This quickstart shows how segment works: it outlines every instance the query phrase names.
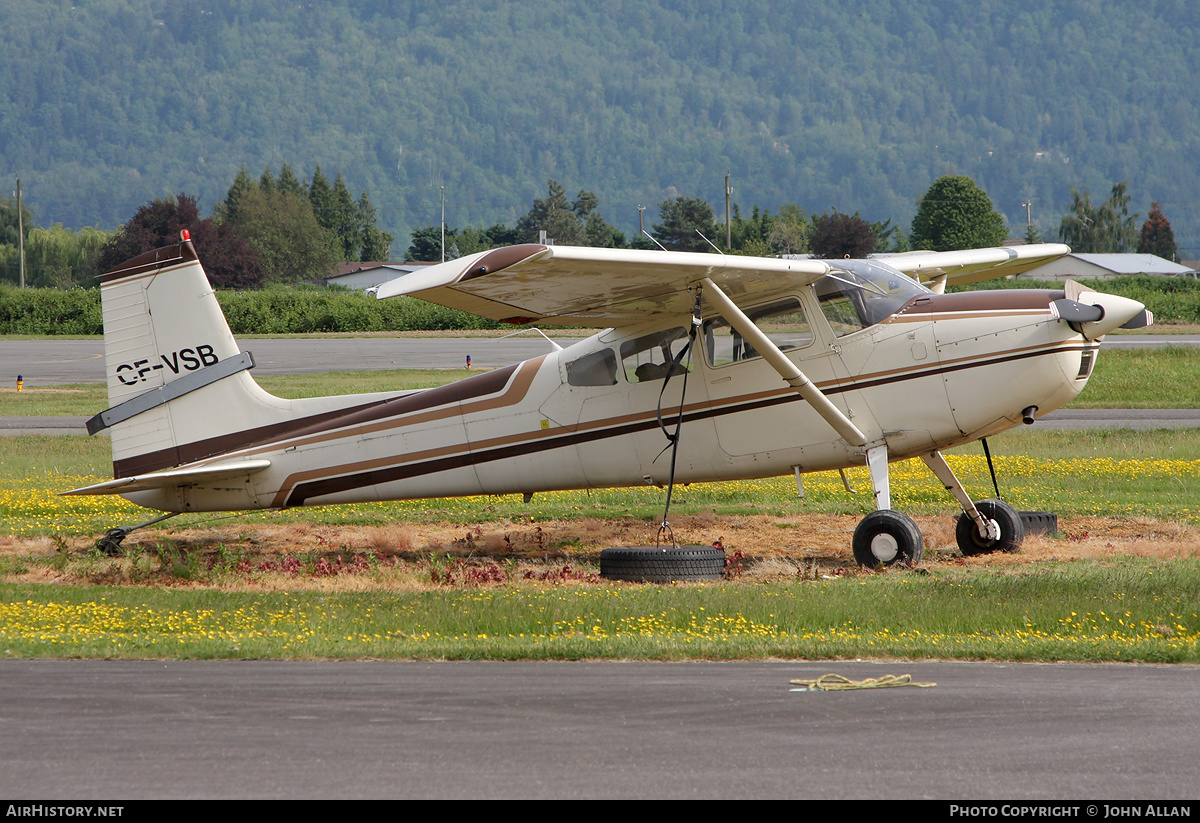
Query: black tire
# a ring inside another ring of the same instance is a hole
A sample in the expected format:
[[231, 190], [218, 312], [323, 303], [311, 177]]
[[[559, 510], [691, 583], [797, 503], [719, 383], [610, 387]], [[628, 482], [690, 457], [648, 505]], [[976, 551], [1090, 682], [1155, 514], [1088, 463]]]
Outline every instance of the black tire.
[[1055, 534], [1058, 530], [1058, 520], [1056, 514], [1032, 511], [1021, 511], [1019, 514], [1027, 536], [1031, 534]]
[[605, 549], [600, 554], [600, 575], [603, 579], [636, 582], [664, 583], [678, 581], [700, 581], [721, 578], [725, 567], [725, 554], [723, 550], [704, 546], [661, 547], [657, 546], [637, 546]]
[[875, 568], [901, 563], [912, 565], [919, 563], [923, 556], [924, 545], [921, 533], [915, 522], [905, 514], [892, 510], [878, 510], [865, 516], [855, 531], [852, 543], [855, 559], [862, 567]]
[[1025, 537], [1025, 529], [1021, 516], [1009, 505], [1001, 500], [990, 499], [977, 502], [976, 507], [983, 517], [997, 521], [1000, 531], [1000, 537], [993, 541], [986, 541], [980, 537], [974, 523], [965, 512], [959, 516], [956, 526], [956, 541], [963, 555], [968, 556], [990, 553], [1000, 551], [1012, 553], [1018, 551]]

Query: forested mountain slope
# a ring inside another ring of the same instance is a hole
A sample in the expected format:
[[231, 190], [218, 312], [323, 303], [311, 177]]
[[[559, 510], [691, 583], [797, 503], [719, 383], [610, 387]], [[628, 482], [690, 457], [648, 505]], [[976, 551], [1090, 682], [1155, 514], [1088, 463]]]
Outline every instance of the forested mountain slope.
[[984, 187], [1021, 236], [1027, 200], [1043, 233], [1052, 236], [1076, 186], [1103, 197], [1115, 181], [1128, 180], [1134, 210], [1144, 217], [1152, 199], [1161, 203], [1186, 254], [1200, 245], [1200, 209], [1195, 192], [1200, 160], [1200, 5], [1191, 0], [843, 0], [839, 3], [754, 0], [538, 0], [370, 0], [303, 3], [265, 0], [0, 0], [0, 174], [19, 177], [38, 222], [116, 227], [150, 198], [182, 191], [197, 195], [205, 209], [221, 198], [243, 164], [256, 176], [267, 166], [342, 173], [353, 193], [366, 191], [400, 252], [411, 228], [437, 223], [442, 184], [451, 225], [513, 223], [555, 178], [571, 193], [585, 187], [599, 195], [602, 215], [628, 232], [637, 226], [637, 205], [650, 207], [675, 194], [704, 197], [723, 211], [723, 177], [729, 171], [742, 211], [794, 202], [814, 213], [833, 208], [908, 224], [918, 198], [941, 173], [967, 174]]

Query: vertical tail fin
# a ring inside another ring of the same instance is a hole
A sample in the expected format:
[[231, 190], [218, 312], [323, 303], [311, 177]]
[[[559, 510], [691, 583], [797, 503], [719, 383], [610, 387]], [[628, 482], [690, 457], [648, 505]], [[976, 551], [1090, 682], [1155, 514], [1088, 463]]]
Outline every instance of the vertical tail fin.
[[111, 431], [115, 478], [125, 477], [220, 453], [221, 436], [278, 422], [290, 416], [290, 404], [263, 391], [246, 371], [254, 364], [251, 355], [242, 352], [232, 334], [191, 242], [185, 238], [181, 244], [155, 250], [134, 258], [100, 278], [104, 327], [106, 370], [110, 408], [89, 421], [89, 432]]

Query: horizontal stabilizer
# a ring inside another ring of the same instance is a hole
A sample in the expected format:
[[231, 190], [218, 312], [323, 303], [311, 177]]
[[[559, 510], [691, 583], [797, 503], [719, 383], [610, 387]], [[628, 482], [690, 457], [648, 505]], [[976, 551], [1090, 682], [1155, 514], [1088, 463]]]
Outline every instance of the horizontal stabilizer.
[[216, 463], [197, 467], [187, 467], [117, 479], [60, 493], [62, 495], [96, 495], [119, 494], [207, 483], [232, 477], [249, 475], [267, 468], [272, 464], [268, 459], [252, 459], [233, 462]]

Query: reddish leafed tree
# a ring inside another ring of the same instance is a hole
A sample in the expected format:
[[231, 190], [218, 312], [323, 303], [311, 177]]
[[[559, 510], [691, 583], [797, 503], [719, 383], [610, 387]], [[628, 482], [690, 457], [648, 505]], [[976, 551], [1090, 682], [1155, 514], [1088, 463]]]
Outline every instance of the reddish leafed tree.
[[1138, 253], [1153, 254], [1168, 260], [1175, 260], [1177, 255], [1177, 249], [1170, 223], [1163, 214], [1158, 203], [1154, 202], [1148, 217], [1142, 227], [1139, 242], [1137, 249]]
[[200, 219], [196, 197], [185, 194], [155, 200], [139, 208], [135, 214], [102, 249], [97, 269], [103, 273], [119, 266], [127, 260], [147, 251], [179, 243], [182, 229], [188, 230], [210, 280], [215, 288], [255, 288], [261, 283], [262, 273], [256, 252], [230, 225], [217, 224], [210, 218]]
[[815, 257], [823, 259], [864, 258], [875, 251], [877, 239], [872, 226], [856, 214], [850, 215], [835, 212], [814, 218], [809, 243], [811, 252]]

